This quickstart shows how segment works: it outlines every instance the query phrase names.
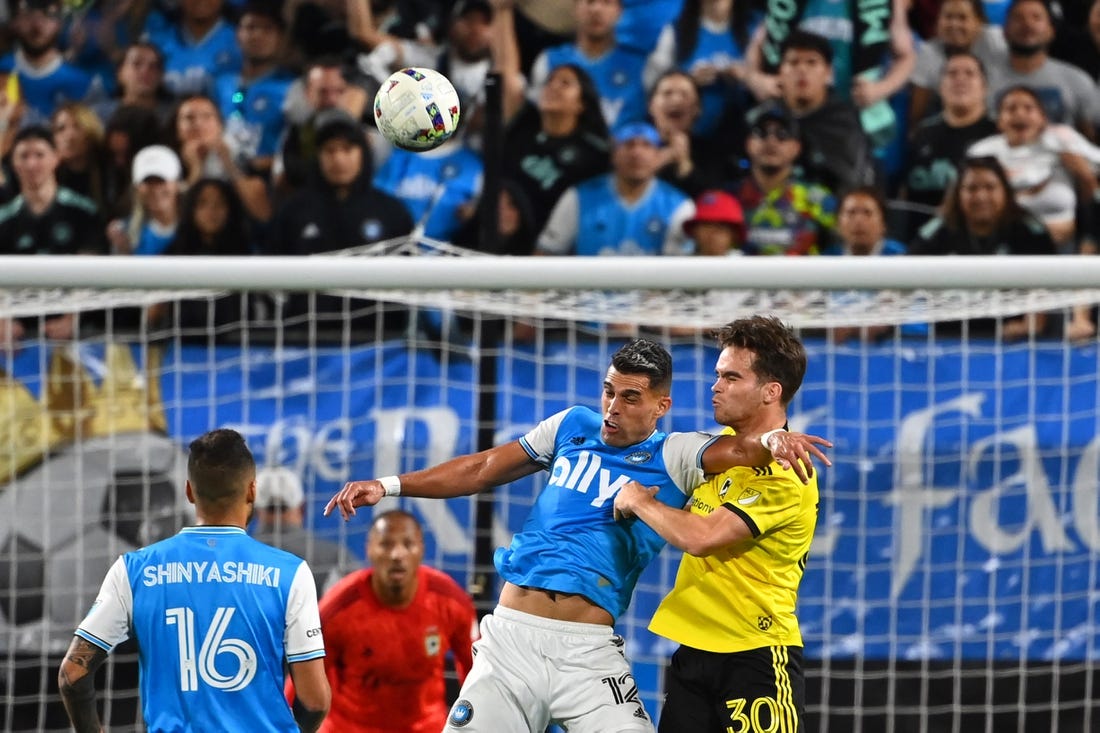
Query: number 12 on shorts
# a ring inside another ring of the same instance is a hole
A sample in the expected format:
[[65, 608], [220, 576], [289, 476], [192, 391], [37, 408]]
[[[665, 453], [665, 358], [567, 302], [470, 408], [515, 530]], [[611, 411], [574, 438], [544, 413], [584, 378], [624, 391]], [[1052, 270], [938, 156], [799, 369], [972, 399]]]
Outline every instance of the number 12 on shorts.
[[[236, 609], [231, 607], [217, 607], [213, 619], [203, 638], [196, 658], [196, 643], [194, 611], [189, 607], [166, 608], [165, 624], [177, 627], [180, 675], [180, 689], [185, 692], [197, 691], [200, 680], [210, 687], [229, 692], [241, 690], [251, 682], [257, 671], [257, 654], [251, 645], [242, 639], [225, 638], [225, 634]], [[236, 672], [229, 675], [221, 674], [216, 667], [217, 656], [228, 653], [237, 660]]]

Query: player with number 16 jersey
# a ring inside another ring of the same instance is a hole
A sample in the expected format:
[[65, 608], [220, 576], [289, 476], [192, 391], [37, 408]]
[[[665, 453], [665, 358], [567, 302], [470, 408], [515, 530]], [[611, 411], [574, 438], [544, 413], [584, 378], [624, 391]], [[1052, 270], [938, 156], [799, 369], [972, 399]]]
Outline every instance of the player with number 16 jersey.
[[[139, 648], [140, 690], [146, 728], [150, 733], [228, 730], [276, 732], [315, 731], [328, 711], [331, 695], [323, 664], [324, 650], [314, 578], [305, 560], [249, 537], [245, 531], [256, 501], [256, 470], [253, 456], [239, 432], [219, 428], [191, 442], [185, 493], [195, 506], [196, 526], [183, 528], [176, 536], [121, 556], [108, 571], [89, 613], [78, 627], [58, 673], [59, 691], [73, 727], [78, 733], [101, 731], [94, 684], [95, 671], [115, 645], [132, 637]], [[283, 697], [284, 680], [288, 671], [298, 690], [292, 710]]]
[[187, 527], [174, 537], [121, 556], [108, 573], [92, 609], [74, 633], [107, 651], [133, 634], [139, 643], [142, 670], [141, 689], [144, 716], [150, 730], [220, 730], [232, 720], [247, 721], [250, 731], [298, 731], [289, 706], [270, 704], [283, 699], [283, 658], [292, 663], [324, 656], [315, 585], [307, 563], [294, 555], [258, 542], [236, 527]]

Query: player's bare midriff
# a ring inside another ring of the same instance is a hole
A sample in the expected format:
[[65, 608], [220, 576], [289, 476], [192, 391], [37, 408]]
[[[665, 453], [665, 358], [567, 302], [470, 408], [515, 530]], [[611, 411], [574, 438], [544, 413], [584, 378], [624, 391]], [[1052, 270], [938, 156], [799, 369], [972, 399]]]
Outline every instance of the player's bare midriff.
[[564, 593], [535, 588], [519, 586], [506, 582], [501, 592], [499, 602], [502, 606], [533, 615], [555, 620], [579, 623], [600, 624], [609, 626], [613, 625], [613, 619], [609, 613], [581, 595]]

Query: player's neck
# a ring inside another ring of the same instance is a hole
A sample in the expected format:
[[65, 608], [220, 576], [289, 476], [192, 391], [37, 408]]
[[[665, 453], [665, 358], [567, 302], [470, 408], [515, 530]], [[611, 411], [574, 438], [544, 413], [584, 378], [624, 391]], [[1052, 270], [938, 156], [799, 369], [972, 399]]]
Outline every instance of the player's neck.
[[787, 423], [786, 413], [780, 409], [766, 409], [736, 425], [730, 425], [739, 435], [756, 434], [761, 434], [768, 431], [784, 427]]
[[246, 528], [250, 517], [249, 505], [221, 512], [205, 511], [196, 505], [196, 520], [193, 526], [208, 527], [216, 526]]

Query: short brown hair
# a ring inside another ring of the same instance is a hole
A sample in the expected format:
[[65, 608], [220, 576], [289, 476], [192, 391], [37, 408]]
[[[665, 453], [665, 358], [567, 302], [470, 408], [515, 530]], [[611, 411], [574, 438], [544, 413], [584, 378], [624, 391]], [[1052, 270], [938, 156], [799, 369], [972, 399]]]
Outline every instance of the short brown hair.
[[788, 405], [802, 384], [807, 365], [807, 356], [803, 345], [794, 330], [775, 317], [756, 315], [735, 320], [716, 330], [714, 334], [720, 348], [735, 347], [754, 352], [752, 368], [758, 380], [763, 382], [774, 381], [780, 384], [782, 391], [781, 401], [784, 406]]

